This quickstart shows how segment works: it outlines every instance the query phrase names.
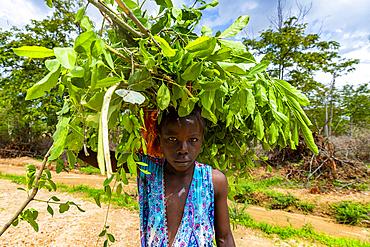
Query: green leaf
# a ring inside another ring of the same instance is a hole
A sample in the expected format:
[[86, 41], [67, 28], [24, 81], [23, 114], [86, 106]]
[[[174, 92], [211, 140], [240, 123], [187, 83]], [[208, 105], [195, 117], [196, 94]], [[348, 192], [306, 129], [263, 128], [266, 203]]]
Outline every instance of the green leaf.
[[197, 62], [188, 67], [181, 76], [185, 81], [193, 81], [197, 79], [200, 75], [203, 69], [203, 62]]
[[109, 66], [113, 71], [115, 67], [113, 60], [111, 56], [110, 51], [108, 51], [103, 40], [101, 39], [99, 39], [101, 44], [102, 50], [105, 58]]
[[70, 206], [67, 204], [60, 204], [59, 207], [59, 213], [63, 213], [69, 210]]
[[48, 57], [55, 56], [53, 51], [47, 48], [38, 46], [23, 46], [19, 48], [13, 48], [13, 50], [18, 56], [22, 56], [32, 58], [43, 58]]
[[179, 23], [182, 19], [182, 10], [180, 8], [174, 7], [172, 9], [172, 14]]
[[231, 54], [231, 49], [227, 47], [223, 47], [217, 51], [212, 55], [208, 57], [208, 59], [215, 62], [219, 61], [223, 61], [229, 58]]
[[72, 69], [74, 67], [76, 60], [76, 56], [75, 52], [73, 48], [55, 48], [54, 51], [56, 57], [62, 66], [68, 69]]
[[202, 28], [201, 32], [202, 34], [202, 36], [208, 36], [212, 35], [213, 31], [211, 28], [204, 25]]
[[294, 116], [302, 123], [303, 122], [307, 125], [309, 126], [313, 124], [311, 122], [299, 104], [296, 100], [295, 98], [288, 94], [287, 93], [286, 97], [290, 104], [290, 105], [294, 107], [292, 108]]
[[307, 98], [307, 97], [294, 87], [292, 85], [285, 81], [277, 79], [274, 79], [275, 85], [279, 87], [285, 94], [288, 94], [296, 100], [301, 106], [305, 106], [309, 105], [309, 101]]
[[246, 26], [249, 20], [249, 15], [242, 15], [228, 28], [218, 37], [221, 38], [227, 38], [235, 36], [238, 33]]
[[100, 200], [101, 194], [96, 194], [94, 197], [94, 199], [98, 207], [99, 206], [101, 209], [101, 204]]
[[76, 23], [82, 19], [84, 15], [86, 9], [86, 5], [85, 7], [80, 8], [76, 14], [75, 19], [75, 23]]
[[300, 128], [307, 146], [314, 154], [318, 154], [318, 148], [315, 144], [312, 134], [312, 133], [305, 123], [303, 122], [298, 122]]
[[91, 24], [88, 16], [83, 16], [81, 21], [80, 24], [80, 25], [83, 30], [83, 31], [87, 32], [85, 31], [92, 31], [92, 26]]
[[144, 103], [145, 99], [145, 95], [144, 97], [141, 93], [130, 90], [120, 89], [118, 90], [116, 90], [115, 93], [122, 97], [125, 102], [128, 102], [132, 104], [140, 104]]
[[51, 206], [49, 204], [47, 207], [47, 211], [52, 215], [53, 218], [54, 212]]
[[49, 8], [53, 8], [52, 0], [46, 0], [47, 5]]
[[217, 40], [221, 43], [221, 46], [225, 47], [230, 48], [232, 53], [234, 54], [238, 54], [246, 52], [246, 48], [244, 44], [243, 44], [239, 41], [235, 41], [227, 40], [219, 39], [221, 40]]
[[64, 168], [64, 163], [62, 159], [60, 158], [58, 158], [56, 165], [56, 172], [57, 174], [61, 172]]
[[104, 187], [109, 185], [112, 181], [114, 177], [114, 176], [109, 177], [111, 178], [106, 178], [104, 182], [103, 181], [103, 185]]
[[270, 61], [262, 61], [262, 62], [256, 65], [249, 70], [249, 71], [251, 75], [256, 74], [262, 72], [266, 70], [270, 63]]
[[60, 73], [60, 65], [58, 64], [54, 69], [54, 70], [50, 72], [42, 79], [30, 88], [27, 91], [26, 100], [30, 100], [38, 98], [44, 96], [46, 92], [48, 92], [54, 87], [57, 85], [58, 80]]
[[264, 136], [264, 126], [262, 118], [260, 112], [257, 112], [257, 115], [255, 116], [254, 123], [254, 127], [256, 134], [257, 138], [260, 140], [262, 140]]
[[202, 36], [193, 41], [190, 42], [184, 49], [188, 50], [190, 52], [195, 52], [209, 49], [209, 47], [217, 40], [214, 37]]
[[67, 150], [67, 154], [68, 158], [69, 168], [72, 170], [74, 168], [75, 162], [75, 157], [74, 153], [69, 150]]
[[167, 86], [163, 83], [162, 84], [157, 93], [157, 103], [160, 109], [163, 110], [167, 108], [170, 102], [170, 92]]
[[81, 34], [77, 37], [75, 41], [74, 46], [75, 51], [79, 53], [83, 53], [90, 54], [90, 50], [92, 42], [95, 41], [96, 41], [96, 35], [94, 31], [88, 31], [90, 32], [85, 32]]
[[12, 222], [12, 224], [14, 227], [18, 225], [19, 223], [19, 218], [18, 218]]
[[47, 180], [49, 183], [51, 187], [55, 192], [57, 188], [57, 187], [55, 183], [50, 179], [47, 179]]
[[53, 147], [51, 151], [51, 154], [48, 160], [54, 160], [58, 158], [62, 153], [64, 150], [67, 137], [68, 133], [68, 128], [64, 128], [60, 133], [58, 137], [55, 141], [53, 145]]
[[213, 112], [206, 109], [207, 108], [202, 108], [201, 115], [205, 118], [206, 118], [211, 121], [215, 124], [217, 124], [217, 118]]
[[110, 198], [111, 196], [112, 190], [111, 192], [111, 187], [108, 185], [104, 187], [105, 192], [106, 196]]
[[110, 242], [114, 243], [115, 241], [115, 239], [113, 235], [108, 233], [107, 236]]
[[119, 195], [121, 194], [122, 190], [122, 184], [121, 183], [119, 184], [118, 185], [116, 189], [116, 194]]
[[57, 59], [49, 59], [45, 61], [45, 65], [46, 67], [49, 71], [53, 71], [56, 67], [57, 66], [60, 64]]
[[136, 163], [133, 157], [133, 155], [132, 153], [129, 157], [128, 155], [127, 161], [127, 165], [129, 169], [130, 172], [136, 176], [137, 174], [137, 168]]
[[272, 123], [269, 128], [268, 134], [269, 140], [269, 144], [272, 145], [276, 143], [279, 135], [278, 128], [275, 122], [272, 122]]
[[130, 0], [123, 0], [123, 1], [128, 8], [132, 10], [134, 10], [134, 9], [139, 7], [138, 4], [137, 5], [134, 1]]
[[75, 66], [67, 75], [67, 76], [72, 77], [79, 78], [83, 78], [85, 73], [85, 69], [83, 67]]
[[96, 88], [110, 87], [111, 86], [122, 80], [121, 78], [117, 77], [107, 77], [105, 78], [97, 81]]
[[206, 110], [211, 111], [211, 107], [214, 101], [215, 93], [215, 91], [204, 91], [200, 96], [201, 101], [202, 105]]
[[199, 83], [202, 88], [203, 89], [207, 91], [214, 91], [218, 89], [223, 83], [223, 81], [221, 79], [217, 78], [216, 77], [214, 81], [199, 81]]
[[246, 70], [245, 70], [243, 65], [234, 63], [220, 62], [218, 62], [218, 64], [222, 69], [231, 73], [233, 73], [237, 74], [242, 75], [246, 74]]
[[165, 39], [162, 38], [158, 36], [154, 36], [154, 38], [159, 44], [160, 45], [163, 52], [164, 56], [169, 57], [175, 56], [176, 55], [176, 51], [172, 49]]
[[255, 99], [253, 94], [251, 90], [250, 89], [246, 89], [248, 94], [247, 95], [247, 110], [249, 114], [253, 114], [255, 109]]
[[57, 202], [61, 201], [60, 200], [58, 197], [54, 196], [53, 196], [49, 199]]
[[95, 94], [94, 95], [86, 104], [83, 105], [91, 109], [98, 111], [100, 110], [102, 105], [105, 93], [105, 91], [102, 91], [104, 92], [100, 92]]

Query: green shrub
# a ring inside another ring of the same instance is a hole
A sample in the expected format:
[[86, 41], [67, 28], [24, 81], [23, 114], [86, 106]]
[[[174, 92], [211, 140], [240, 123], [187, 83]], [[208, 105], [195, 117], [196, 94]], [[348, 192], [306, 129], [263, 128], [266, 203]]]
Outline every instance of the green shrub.
[[353, 225], [362, 225], [364, 222], [364, 220], [369, 220], [370, 218], [370, 207], [367, 205], [363, 205], [360, 203], [348, 202], [350, 201], [345, 201], [335, 204], [333, 204], [332, 207], [334, 210], [334, 217], [336, 218], [339, 223]]

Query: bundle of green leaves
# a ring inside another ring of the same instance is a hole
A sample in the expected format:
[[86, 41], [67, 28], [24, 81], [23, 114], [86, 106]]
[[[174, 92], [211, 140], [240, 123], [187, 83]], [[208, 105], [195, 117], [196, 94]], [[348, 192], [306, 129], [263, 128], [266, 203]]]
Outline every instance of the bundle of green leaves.
[[199, 37], [194, 31], [202, 16], [202, 10], [217, 6], [217, 1], [208, 4], [204, 1], [200, 1], [192, 7], [176, 8], [170, 0], [154, 0], [159, 6], [158, 16], [149, 16], [139, 3], [132, 0], [116, 0], [118, 5], [114, 5], [112, 0], [89, 0], [89, 2], [100, 10], [109, 26], [102, 25], [101, 31], [94, 31], [88, 17], [84, 15], [87, 6], [79, 10], [76, 17], [83, 31], [76, 39], [73, 47], [59, 47], [52, 50], [41, 47], [22, 47], [14, 50], [18, 55], [36, 58], [52, 57], [44, 62], [50, 72], [27, 91], [27, 100], [41, 97], [56, 86], [64, 99], [64, 106], [59, 112], [59, 120], [54, 137], [54, 144], [49, 160], [58, 159], [63, 151], [67, 150], [70, 163], [74, 163], [78, 152], [87, 146], [98, 152], [98, 162], [103, 174], [107, 168], [108, 175], [112, 174], [109, 153], [109, 131], [116, 128], [119, 123], [124, 129], [115, 154], [120, 164], [126, 161], [131, 172], [135, 175], [138, 162], [135, 150], [142, 148], [146, 152], [146, 143], [140, 132], [145, 129], [144, 119], [145, 109], [157, 109], [159, 122], [163, 112], [171, 106], [176, 108], [180, 116], [188, 115], [197, 103], [201, 107], [202, 115], [207, 121], [207, 131], [198, 160], [225, 171], [228, 176], [235, 174], [237, 179], [248, 174], [246, 169], [254, 165], [253, 159], [258, 160], [253, 148], [260, 143], [264, 149], [271, 149], [278, 145], [282, 148], [289, 144], [293, 149], [297, 144], [300, 129], [310, 149], [315, 153], [318, 153], [308, 126], [311, 124], [301, 107], [310, 104], [305, 96], [285, 81], [271, 78], [264, 72], [270, 63], [265, 61], [258, 63], [252, 55], [241, 42], [229, 40], [247, 25], [250, 16], [241, 16], [226, 31], [214, 33], [209, 27], [203, 26]]

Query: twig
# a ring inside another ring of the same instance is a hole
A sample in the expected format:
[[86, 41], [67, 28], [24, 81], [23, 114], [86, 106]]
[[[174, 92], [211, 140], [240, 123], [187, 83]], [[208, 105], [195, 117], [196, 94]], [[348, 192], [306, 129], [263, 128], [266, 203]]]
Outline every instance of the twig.
[[141, 23], [127, 6], [120, 0], [116, 0], [116, 1], [118, 5], [133, 22], [134, 22], [141, 32], [143, 34], [148, 37], [150, 37], [155, 45], [161, 50], [161, 48], [159, 44], [151, 35], [148, 29], [144, 27], [142, 23]]
[[105, 13], [104, 13], [103, 17], [104, 15], [102, 22], [101, 28], [99, 33], [99, 37], [101, 38], [103, 30], [104, 24], [106, 19], [106, 15]]
[[141, 10], [146, 1], [147, 0], [144, 0], [141, 5], [140, 7], [140, 11]]
[[313, 159], [315, 155], [316, 154], [313, 154], [310, 162], [310, 168], [309, 172], [311, 173], [312, 169], [311, 171], [312, 167]]
[[86, 136], [87, 130], [84, 117], [83, 108], [81, 107], [82, 114], [80, 111], [77, 107], [77, 106], [73, 101], [72, 99], [71, 101], [73, 105], [74, 105], [82, 120], [83, 124], [84, 135], [83, 136], [84, 140], [83, 141], [83, 147], [85, 156], [90, 156], [90, 155], [87, 150], [86, 140]]
[[178, 32], [171, 28], [169, 29], [162, 29], [158, 34], [158, 36], [161, 32], [165, 32], [168, 31], [166, 32], [170, 31], [174, 32], [183, 42], [186, 46], [187, 43], [186, 42], [181, 36]]
[[136, 38], [142, 37], [142, 34], [133, 29], [133, 28], [119, 18], [115, 13], [110, 10], [103, 4], [97, 0], [87, 0], [91, 3], [101, 11], [107, 15], [108, 17], [112, 19], [112, 21], [116, 23], [121, 27], [125, 29], [129, 32]]
[[131, 61], [118, 51], [111, 47], [105, 44], [105, 47], [110, 51], [121, 58], [128, 63], [131, 63]]
[[131, 71], [130, 75], [131, 77], [134, 73], [135, 69], [134, 58], [133, 53], [129, 54], [131, 55]]
[[325, 163], [329, 158], [328, 158], [324, 161], [323, 161], [321, 165], [313, 172], [307, 177], [306, 182], [309, 181], [310, 177], [316, 173]]
[[50, 152], [53, 147], [54, 146], [51, 146], [44, 158], [39, 171], [35, 179], [34, 186], [32, 192], [28, 197], [23, 203], [21, 206], [9, 220], [9, 221], [5, 223], [5, 225], [1, 228], [0, 233], [0, 237], [9, 227], [18, 217], [23, 211], [29, 203], [33, 200], [36, 195], [38, 191], [38, 182], [42, 175], [44, 169], [47, 162], [48, 157], [50, 156]]
[[342, 188], [347, 187], [355, 183], [356, 182], [358, 181], [354, 181], [352, 182], [347, 184], [339, 188], [340, 189], [344, 189]]

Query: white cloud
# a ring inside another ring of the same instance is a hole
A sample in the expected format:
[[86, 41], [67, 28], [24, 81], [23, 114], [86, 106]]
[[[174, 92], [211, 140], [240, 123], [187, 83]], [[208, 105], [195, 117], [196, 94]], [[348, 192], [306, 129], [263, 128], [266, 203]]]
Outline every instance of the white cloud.
[[[47, 6], [43, 0], [36, 0], [36, 3], [32, 2], [28, 0], [0, 0], [0, 27], [8, 29], [14, 26], [20, 27], [28, 23], [30, 19], [39, 20], [44, 19], [46, 15], [51, 14], [53, 10], [51, 9], [45, 10], [44, 6]], [[40, 7], [41, 3], [44, 7]]]

